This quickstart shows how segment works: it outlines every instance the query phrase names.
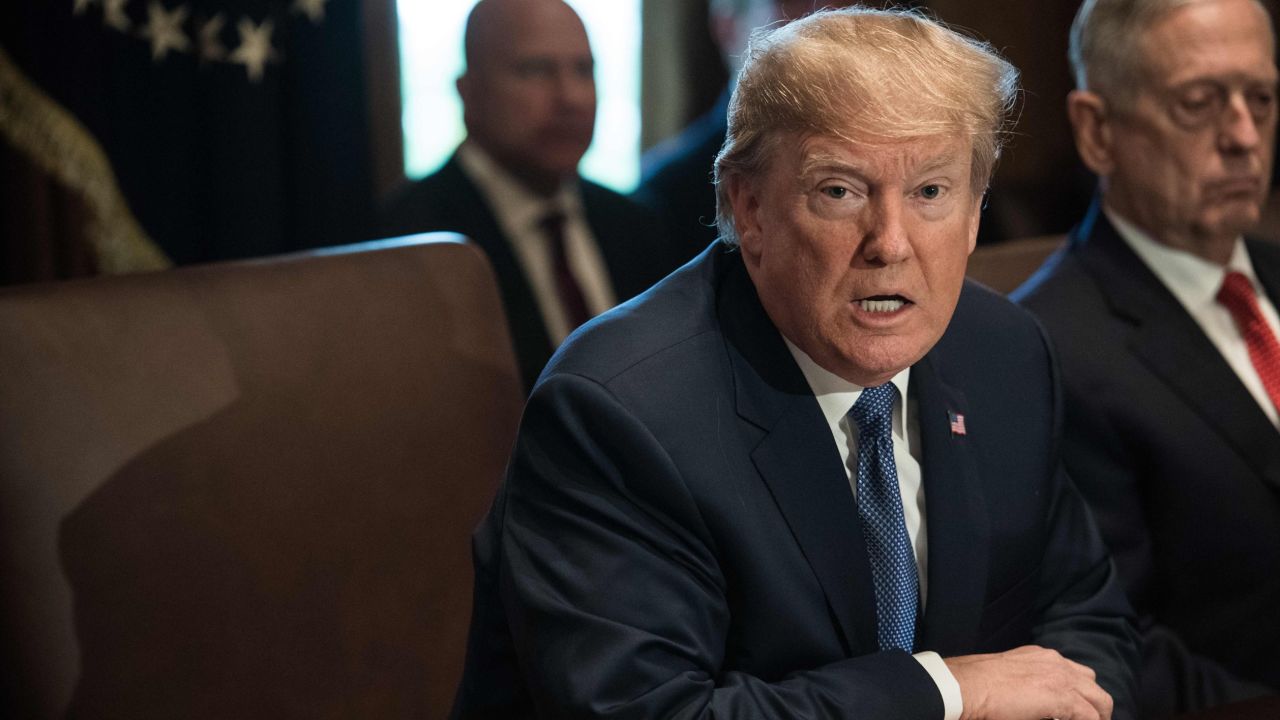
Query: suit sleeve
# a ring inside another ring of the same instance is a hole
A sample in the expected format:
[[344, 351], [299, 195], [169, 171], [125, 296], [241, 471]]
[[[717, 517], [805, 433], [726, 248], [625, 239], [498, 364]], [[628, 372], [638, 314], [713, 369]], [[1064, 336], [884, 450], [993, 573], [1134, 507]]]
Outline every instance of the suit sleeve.
[[[1084, 393], [1068, 384], [1064, 453], [1070, 473], [1085, 495], [1114, 559], [1129, 598], [1140, 611], [1151, 606], [1150, 588], [1154, 562], [1152, 541], [1141, 496], [1140, 478], [1148, 474], [1123, 438], [1124, 434], [1113, 425], [1105, 408], [1106, 396], [1101, 392]], [[1158, 623], [1149, 613], [1139, 612], [1137, 621], [1141, 650], [1140, 672], [1142, 679], [1139, 703], [1148, 716], [1172, 716], [1178, 707], [1205, 707], [1240, 698], [1267, 694], [1269, 689], [1237, 677], [1216, 662], [1193, 652], [1172, 628]]]
[[[1096, 521], [1063, 464], [1058, 446], [1051, 454], [1050, 500], [1046, 520], [1047, 533], [1037, 604], [1038, 620], [1033, 629], [1033, 640], [1095, 670], [1098, 684], [1111, 695], [1115, 703], [1114, 719], [1132, 718], [1137, 716], [1138, 637], [1133, 624], [1133, 612], [1122, 587], [1116, 565], [1099, 532]], [[1063, 407], [1061, 386], [1055, 357], [1049, 348], [1049, 362], [1052, 378], [1055, 447], [1060, 445]], [[1041, 330], [1046, 349], [1051, 345]]]
[[1094, 670], [1099, 684], [1115, 701], [1114, 720], [1130, 719], [1137, 716], [1137, 694], [1138, 640], [1132, 621], [1132, 611], [1120, 585], [1115, 569], [1086, 506], [1064, 471], [1059, 467], [1053, 480], [1054, 498], [1049, 511], [1049, 535], [1042, 567], [1042, 580], [1037, 600], [1038, 619], [1032, 633], [1035, 644], [1056, 649], [1065, 656]]
[[931, 678], [915, 659], [903, 652], [874, 653], [766, 680], [723, 668], [732, 609], [714, 538], [674, 463], [648, 429], [601, 385], [578, 376], [555, 375], [543, 380], [527, 407], [504, 491], [499, 584], [517, 655], [539, 718], [793, 718], [797, 717], [935, 719], [943, 717], [942, 699]]

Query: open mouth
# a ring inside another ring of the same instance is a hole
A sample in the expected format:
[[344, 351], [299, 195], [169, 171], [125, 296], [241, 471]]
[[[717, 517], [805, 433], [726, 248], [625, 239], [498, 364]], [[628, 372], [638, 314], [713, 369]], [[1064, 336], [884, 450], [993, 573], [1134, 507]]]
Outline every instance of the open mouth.
[[866, 312], [877, 313], [890, 313], [898, 311], [910, 303], [910, 301], [899, 295], [877, 295], [861, 299], [856, 301], [860, 308]]

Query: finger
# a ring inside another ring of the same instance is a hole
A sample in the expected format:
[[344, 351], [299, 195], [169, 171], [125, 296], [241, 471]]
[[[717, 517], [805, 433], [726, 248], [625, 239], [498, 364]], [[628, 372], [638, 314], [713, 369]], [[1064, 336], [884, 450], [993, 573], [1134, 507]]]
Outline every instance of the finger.
[[1096, 713], [1098, 717], [1104, 720], [1108, 720], [1111, 716], [1113, 708], [1113, 700], [1109, 694], [1099, 686], [1094, 683], [1091, 683], [1080, 688], [1080, 695], [1091, 707]]
[[1091, 704], [1083, 696], [1077, 695], [1072, 698], [1068, 708], [1066, 708], [1054, 715], [1055, 720], [1104, 720], [1098, 709]]

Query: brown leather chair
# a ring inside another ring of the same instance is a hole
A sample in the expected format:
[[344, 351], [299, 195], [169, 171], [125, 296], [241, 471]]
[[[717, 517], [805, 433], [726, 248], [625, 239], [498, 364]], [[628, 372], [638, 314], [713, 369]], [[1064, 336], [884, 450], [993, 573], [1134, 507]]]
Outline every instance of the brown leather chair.
[[1050, 254], [1065, 243], [1066, 236], [1059, 234], [1011, 240], [1003, 243], [979, 246], [970, 256], [966, 273], [969, 278], [976, 280], [1005, 295], [1014, 290], [1033, 274]]
[[0, 539], [0, 716], [30, 718], [439, 718], [447, 713], [461, 668], [471, 597], [470, 531], [486, 508], [505, 464], [523, 397], [493, 276], [482, 254], [456, 236], [436, 235], [270, 259], [138, 275], [12, 287], [0, 292]]

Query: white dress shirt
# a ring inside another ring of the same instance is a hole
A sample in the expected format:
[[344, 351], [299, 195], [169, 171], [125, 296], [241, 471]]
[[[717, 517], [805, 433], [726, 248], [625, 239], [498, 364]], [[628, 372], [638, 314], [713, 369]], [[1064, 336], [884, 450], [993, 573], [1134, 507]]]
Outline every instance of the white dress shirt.
[[[894, 403], [892, 418], [892, 443], [907, 532], [915, 554], [922, 612], [927, 602], [927, 543], [926, 510], [920, 462], [920, 439], [914, 399], [908, 396], [910, 367], [893, 376], [891, 382], [898, 388], [898, 396]], [[851, 492], [856, 499], [857, 427], [848, 414], [864, 388], [849, 382], [821, 367], [794, 344], [784, 338], [787, 346], [803, 373], [824, 415], [846, 472]], [[940, 691], [944, 705], [944, 720], [958, 720], [963, 710], [962, 698], [958, 684], [940, 656], [934, 651], [922, 651], [913, 655], [930, 675]], [[849, 522], [858, 522], [855, 516]]]
[[1253, 286], [1262, 314], [1273, 334], [1280, 338], [1280, 318], [1274, 305], [1260, 285], [1242, 238], [1237, 238], [1226, 268], [1210, 262], [1194, 254], [1159, 243], [1131, 223], [1104, 208], [1105, 213], [1121, 237], [1180, 303], [1217, 349], [1272, 422], [1280, 428], [1280, 416], [1249, 356], [1246, 342], [1226, 307], [1215, 300], [1227, 271], [1237, 271], [1245, 275]]
[[565, 214], [564, 233], [568, 262], [592, 315], [598, 314], [616, 305], [616, 298], [601, 251], [586, 221], [579, 187], [576, 181], [568, 181], [550, 198], [542, 197], [532, 192], [498, 165], [485, 151], [473, 142], [466, 141], [459, 147], [458, 158], [462, 169], [475, 184], [495, 216], [530, 284], [553, 347], [559, 345], [572, 329], [557, 290], [550, 242], [541, 226], [542, 220], [550, 213], [558, 210]]

